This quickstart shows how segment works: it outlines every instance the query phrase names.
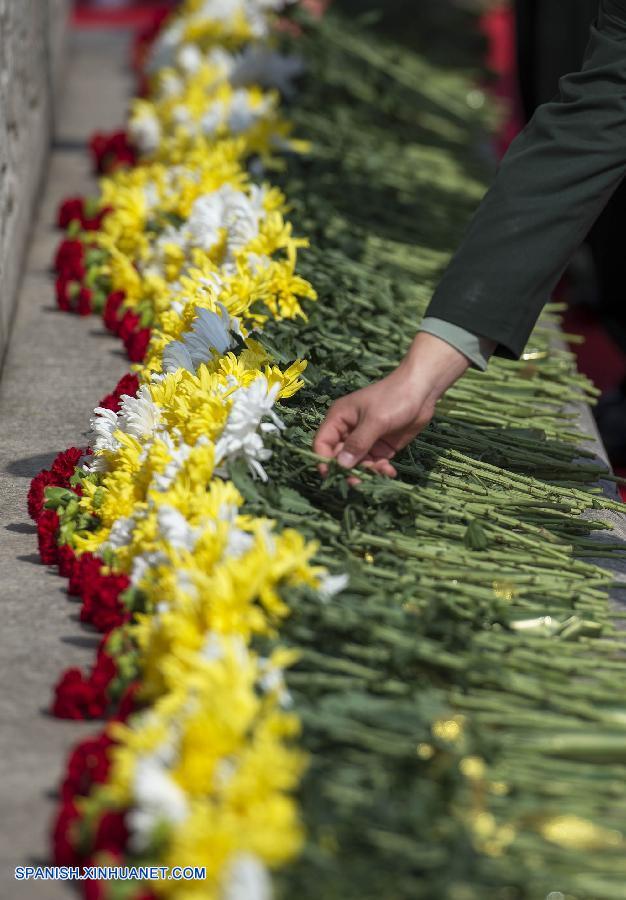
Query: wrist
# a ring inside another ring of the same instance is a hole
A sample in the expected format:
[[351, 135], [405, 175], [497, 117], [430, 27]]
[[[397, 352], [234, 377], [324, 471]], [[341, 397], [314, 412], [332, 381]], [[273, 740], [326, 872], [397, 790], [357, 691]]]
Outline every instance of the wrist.
[[454, 347], [439, 337], [423, 332], [418, 332], [400, 366], [404, 376], [430, 400], [437, 402], [450, 386], [456, 382], [470, 366], [470, 360]]

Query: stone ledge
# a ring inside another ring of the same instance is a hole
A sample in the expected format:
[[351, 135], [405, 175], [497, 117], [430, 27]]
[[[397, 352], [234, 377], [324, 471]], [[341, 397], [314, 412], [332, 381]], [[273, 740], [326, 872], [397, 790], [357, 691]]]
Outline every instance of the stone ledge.
[[36, 206], [43, 171], [51, 138], [56, 97], [61, 81], [64, 57], [63, 53], [69, 0], [0, 0], [0, 358], [4, 355], [12, 320], [24, 253]]

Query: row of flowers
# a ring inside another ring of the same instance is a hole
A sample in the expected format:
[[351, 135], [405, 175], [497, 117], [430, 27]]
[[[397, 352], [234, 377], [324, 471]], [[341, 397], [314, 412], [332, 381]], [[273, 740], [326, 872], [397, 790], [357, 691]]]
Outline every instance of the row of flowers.
[[270, 871], [295, 857], [303, 839], [294, 793], [306, 762], [297, 745], [299, 721], [283, 678], [295, 655], [280, 644], [280, 623], [289, 613], [290, 590], [313, 590], [323, 601], [344, 583], [311, 561], [317, 549], [294, 530], [278, 531], [272, 522], [249, 515], [231, 475], [237, 470], [266, 481], [272, 445], [283, 428], [276, 406], [301, 388], [304, 360], [280, 368], [258, 338], [267, 319], [304, 317], [303, 303], [316, 299], [312, 286], [297, 274], [298, 253], [306, 244], [286, 221], [286, 198], [264, 178], [283, 153], [301, 150], [280, 110], [281, 95], [290, 92], [302, 63], [273, 49], [273, 27], [285, 4], [280, 0], [187, 0], [139, 49], [147, 91], [132, 107], [128, 131], [94, 137], [91, 148], [102, 178], [97, 199], [71, 198], [60, 208], [59, 225], [68, 231], [55, 259], [58, 308], [84, 315], [95, 312], [123, 342], [134, 368], [94, 410], [89, 447], [68, 449], [32, 481], [28, 510], [37, 524], [41, 558], [69, 579], [68, 594], [81, 600], [80, 619], [103, 634], [91, 672], [65, 671], [55, 690], [53, 713], [64, 718], [105, 718], [102, 734], [78, 745], [69, 760], [54, 832], [54, 859], [61, 866], [112, 862], [207, 867], [204, 882], [83, 882], [88, 897], [265, 898], [271, 893]]

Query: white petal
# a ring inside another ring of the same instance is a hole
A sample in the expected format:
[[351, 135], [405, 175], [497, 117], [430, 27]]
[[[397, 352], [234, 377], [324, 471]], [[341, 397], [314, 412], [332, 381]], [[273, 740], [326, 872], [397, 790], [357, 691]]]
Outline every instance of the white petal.
[[271, 900], [272, 893], [270, 876], [268, 871], [263, 863], [257, 856], [250, 853], [239, 853], [232, 860], [227, 871], [220, 900]]

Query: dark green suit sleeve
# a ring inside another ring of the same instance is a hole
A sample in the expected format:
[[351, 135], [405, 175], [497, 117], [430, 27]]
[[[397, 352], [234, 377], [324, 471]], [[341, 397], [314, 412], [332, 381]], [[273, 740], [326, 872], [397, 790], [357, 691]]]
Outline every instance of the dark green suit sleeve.
[[[497, 342], [499, 354], [519, 358], [541, 311], [569, 261], [626, 174], [626, 0], [601, 0], [599, 16], [591, 31], [582, 71], [562, 78], [558, 98], [538, 109], [531, 122], [513, 144], [503, 160], [494, 183], [479, 208], [460, 247], [440, 283], [426, 313]], [[626, 254], [626, 221], [624, 225], [624, 250]]]

